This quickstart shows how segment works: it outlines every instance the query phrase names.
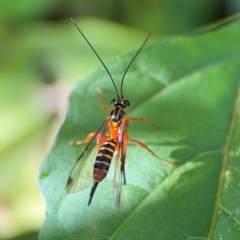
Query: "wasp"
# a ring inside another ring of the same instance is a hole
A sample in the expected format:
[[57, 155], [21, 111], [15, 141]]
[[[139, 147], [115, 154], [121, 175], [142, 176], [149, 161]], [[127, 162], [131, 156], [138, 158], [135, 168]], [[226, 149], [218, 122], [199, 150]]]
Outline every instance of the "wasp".
[[122, 77], [120, 89], [120, 95], [113, 79], [109, 71], [104, 63], [90, 43], [76, 24], [73, 19], [71, 19], [74, 24], [102, 64], [109, 76], [112, 82], [116, 92], [117, 98], [113, 99], [111, 102], [113, 109], [105, 105], [103, 99], [101, 88], [96, 89], [100, 96], [100, 106], [110, 112], [100, 128], [97, 132], [93, 132], [87, 135], [85, 139], [80, 141], [71, 141], [69, 145], [80, 145], [88, 143], [88, 144], [78, 158], [71, 172], [66, 185], [66, 189], [67, 193], [74, 193], [84, 189], [92, 185], [88, 205], [90, 205], [98, 185], [106, 176], [113, 159], [115, 164], [114, 169], [113, 186], [113, 190], [115, 197], [115, 203], [118, 208], [120, 205], [122, 185], [126, 185], [125, 167], [126, 155], [128, 142], [132, 142], [150, 152], [154, 157], [171, 164], [171, 161], [166, 160], [159, 157], [145, 144], [137, 140], [131, 138], [128, 133], [129, 124], [130, 120], [139, 121], [143, 121], [151, 125], [155, 126], [148, 118], [136, 118], [127, 116], [125, 109], [130, 106], [130, 101], [124, 98], [123, 93], [123, 83], [127, 72], [135, 59], [146, 43], [151, 33], [149, 33], [147, 37], [128, 65]]

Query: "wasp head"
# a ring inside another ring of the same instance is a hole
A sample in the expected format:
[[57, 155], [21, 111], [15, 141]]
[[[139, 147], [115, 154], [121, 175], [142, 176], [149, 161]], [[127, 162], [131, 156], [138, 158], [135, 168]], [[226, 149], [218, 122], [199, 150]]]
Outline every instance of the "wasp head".
[[111, 105], [113, 105], [115, 107], [125, 108], [130, 106], [130, 102], [128, 100], [117, 98], [119, 99], [114, 99], [111, 101]]

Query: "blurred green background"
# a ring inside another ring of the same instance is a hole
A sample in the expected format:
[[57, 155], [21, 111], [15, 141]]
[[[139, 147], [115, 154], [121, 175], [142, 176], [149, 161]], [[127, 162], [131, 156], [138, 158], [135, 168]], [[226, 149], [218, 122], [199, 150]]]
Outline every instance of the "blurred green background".
[[225, 1], [219, 0], [153, 0], [123, 1], [78, 0], [67, 1], [61, 0], [42, 1], [20, 0], [1, 0], [0, 7], [0, 146], [0, 239], [36, 239], [44, 217], [44, 205], [37, 187], [37, 173], [40, 165], [50, 150], [59, 127], [63, 121], [66, 112], [67, 98], [76, 81], [93, 67], [99, 65], [99, 61], [84, 41], [72, 23], [69, 18], [73, 17], [94, 47], [105, 62], [114, 56], [135, 47], [139, 47], [150, 30], [154, 32], [151, 40], [163, 38], [176, 35], [192, 33], [202, 30], [240, 11], [240, 0]]

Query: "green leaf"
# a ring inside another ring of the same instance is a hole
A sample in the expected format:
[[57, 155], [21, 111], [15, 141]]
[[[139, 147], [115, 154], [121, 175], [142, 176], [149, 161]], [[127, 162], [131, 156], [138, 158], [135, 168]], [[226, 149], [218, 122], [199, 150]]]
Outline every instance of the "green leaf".
[[[126, 114], [136, 117], [146, 117], [159, 126], [157, 130], [142, 122], [131, 121], [129, 133], [133, 139], [137, 139], [147, 144], [158, 156], [174, 161], [172, 167], [153, 157], [145, 150], [130, 143], [127, 150], [126, 171], [127, 185], [122, 187], [122, 201], [119, 209], [115, 207], [112, 186], [113, 166], [105, 180], [99, 185], [90, 207], [87, 206], [90, 189], [86, 189], [78, 193], [67, 195], [65, 189], [67, 178], [74, 163], [84, 147], [71, 147], [67, 144], [72, 140], [83, 139], [89, 133], [98, 130], [108, 113], [99, 106], [99, 98], [95, 88], [101, 87], [104, 95], [106, 105], [117, 95], [108, 76], [102, 67], [90, 73], [75, 86], [70, 97], [68, 113], [51, 153], [41, 167], [39, 178], [40, 187], [46, 202], [47, 212], [39, 239], [181, 239], [240, 239], [240, 161], [239, 141], [240, 121], [239, 117], [240, 89], [240, 18], [214, 29], [195, 35], [183, 37], [176, 37], [147, 45], [142, 51], [127, 74], [123, 89], [124, 96], [132, 103]], [[124, 70], [136, 52], [132, 52], [107, 64], [118, 87]]]

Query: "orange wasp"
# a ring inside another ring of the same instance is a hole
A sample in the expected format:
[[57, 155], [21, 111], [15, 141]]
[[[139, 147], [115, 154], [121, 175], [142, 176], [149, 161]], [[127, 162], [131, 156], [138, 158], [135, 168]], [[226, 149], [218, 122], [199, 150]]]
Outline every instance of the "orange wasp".
[[103, 104], [102, 90], [98, 88], [97, 90], [100, 95], [100, 106], [109, 111], [111, 111], [98, 131], [88, 134], [84, 140], [70, 142], [71, 145], [80, 145], [88, 142], [88, 144], [78, 158], [69, 176], [66, 187], [67, 193], [74, 193], [84, 189], [93, 184], [90, 194], [88, 205], [90, 205], [98, 184], [106, 177], [113, 158], [115, 159], [115, 168], [113, 182], [113, 186], [116, 206], [119, 207], [120, 205], [122, 184], [126, 185], [125, 166], [127, 143], [130, 141], [143, 148], [149, 151], [153, 156], [170, 164], [170, 161], [159, 158], [153, 151], [149, 149], [147, 145], [137, 140], [131, 139], [128, 133], [129, 120], [144, 121], [154, 126], [148, 118], [140, 118], [128, 117], [126, 114], [125, 109], [130, 106], [130, 102], [123, 97], [123, 82], [127, 72], [134, 60], [140, 52], [150, 36], [149, 34], [142, 45], [133, 58], [127, 67], [123, 75], [121, 82], [121, 95], [119, 95], [116, 85], [108, 69], [90, 43], [73, 20], [71, 19], [81, 34], [100, 61], [107, 72], [116, 90], [117, 98], [112, 100], [111, 102], [113, 109]]

